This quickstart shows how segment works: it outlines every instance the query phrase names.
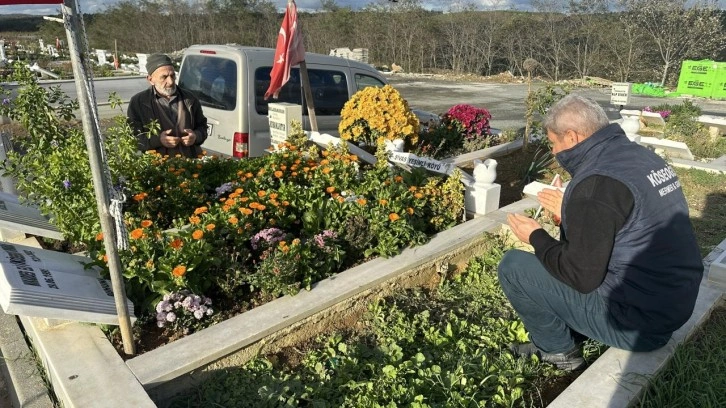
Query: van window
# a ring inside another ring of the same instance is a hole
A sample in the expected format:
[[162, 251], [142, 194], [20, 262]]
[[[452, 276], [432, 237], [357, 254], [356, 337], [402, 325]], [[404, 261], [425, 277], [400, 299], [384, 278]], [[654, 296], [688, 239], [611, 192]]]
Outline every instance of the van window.
[[232, 60], [216, 57], [200, 55], [187, 55], [184, 60], [184, 66], [180, 73], [179, 86], [195, 95], [203, 106], [228, 111], [235, 110], [237, 98], [237, 64]]
[[355, 74], [356, 90], [358, 91], [370, 86], [379, 87], [383, 87], [385, 84], [378, 79], [377, 78], [362, 74]]
[[[313, 69], [308, 69], [308, 76], [310, 81], [316, 116], [334, 116], [339, 115], [345, 103], [349, 99], [347, 82], [345, 74], [340, 71]], [[270, 98], [265, 102], [264, 95], [269, 86], [271, 67], [261, 67], [255, 71], [255, 102], [256, 112], [261, 115], [268, 115], [268, 103], [285, 102], [301, 105], [302, 93], [299, 67], [291, 69], [289, 81], [281, 89], [277, 99]], [[303, 115], [307, 114], [307, 108], [303, 103]]]

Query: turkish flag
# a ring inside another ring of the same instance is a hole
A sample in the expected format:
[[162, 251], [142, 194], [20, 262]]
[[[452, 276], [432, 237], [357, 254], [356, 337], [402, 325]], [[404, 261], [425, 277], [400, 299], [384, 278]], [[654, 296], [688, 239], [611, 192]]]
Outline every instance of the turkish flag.
[[288, 4], [279, 33], [275, 53], [272, 69], [270, 75], [271, 79], [269, 87], [264, 96], [265, 101], [272, 95], [276, 100], [280, 90], [285, 83], [289, 80], [291, 67], [305, 60], [305, 52], [302, 35], [299, 29], [297, 18], [297, 10], [294, 0], [291, 0]]
[[64, 0], [0, 0], [0, 5], [10, 5], [31, 4], [62, 4]]

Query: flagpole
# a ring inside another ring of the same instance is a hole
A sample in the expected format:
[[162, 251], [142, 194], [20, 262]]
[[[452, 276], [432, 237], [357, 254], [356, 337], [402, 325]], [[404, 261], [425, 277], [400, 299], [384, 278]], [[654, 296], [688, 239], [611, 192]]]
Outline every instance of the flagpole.
[[92, 118], [99, 116], [91, 110], [98, 108], [91, 104], [88, 86], [85, 80], [85, 73], [83, 69], [83, 58], [89, 58], [86, 54], [82, 54], [78, 46], [80, 42], [78, 37], [79, 17], [74, 0], [63, 0], [63, 14], [74, 78], [86, 143], [88, 151], [96, 202], [103, 234], [115, 303], [118, 316], [124, 351], [127, 355], [135, 355], [135, 350], [130, 319], [126, 301], [124, 285], [121, 272], [122, 268], [116, 246], [117, 239], [113, 220], [109, 208], [110, 203], [108, 186], [103, 175], [103, 165], [99, 129], [92, 123]]
[[310, 83], [306, 65], [306, 63], [304, 60], [299, 63], [301, 76], [301, 80], [304, 93], [305, 101], [307, 105], [307, 109], [311, 127], [311, 131], [318, 131], [317, 121], [315, 111], [315, 107], [311, 89], [310, 87]]

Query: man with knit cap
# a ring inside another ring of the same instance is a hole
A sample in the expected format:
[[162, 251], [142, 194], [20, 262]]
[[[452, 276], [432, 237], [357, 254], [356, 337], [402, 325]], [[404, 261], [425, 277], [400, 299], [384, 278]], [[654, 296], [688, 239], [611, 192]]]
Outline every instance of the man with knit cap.
[[632, 351], [650, 351], [664, 346], [674, 332], [689, 319], [693, 311], [703, 273], [703, 264], [689, 217], [688, 206], [675, 171], [660, 157], [646, 148], [630, 141], [618, 124], [610, 124], [604, 110], [594, 101], [575, 95], [568, 95], [550, 108], [543, 123], [557, 161], [573, 177], [565, 191], [546, 189], [538, 194], [539, 203], [561, 221], [559, 239], [550, 236], [536, 220], [520, 214], [508, 214], [508, 222], [516, 236], [534, 248], [534, 254], [516, 249], [507, 252], [498, 266], [499, 280], [503, 290], [523, 322], [531, 342], [511, 346], [516, 355], [535, 356], [564, 370], [580, 369], [585, 363], [575, 337], [583, 335], [614, 347]]
[[147, 89], [138, 93], [131, 98], [127, 111], [128, 121], [137, 137], [139, 150], [144, 151], [154, 150], [162, 154], [172, 156], [179, 155], [195, 158], [202, 154], [202, 150], [200, 146], [207, 138], [207, 120], [203, 113], [199, 100], [190, 92], [185, 91], [175, 84], [176, 74], [171, 60], [166, 54], [153, 54], [147, 58], [146, 68], [148, 81], [151, 86]]

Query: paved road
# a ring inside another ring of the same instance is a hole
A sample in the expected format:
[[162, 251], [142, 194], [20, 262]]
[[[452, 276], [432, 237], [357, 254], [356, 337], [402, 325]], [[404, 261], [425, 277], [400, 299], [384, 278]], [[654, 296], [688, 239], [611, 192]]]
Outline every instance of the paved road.
[[[393, 74], [387, 76], [391, 84], [398, 89], [412, 107], [440, 114], [457, 104], [464, 103], [486, 108], [492, 113], [492, 126], [501, 129], [524, 127], [525, 101], [528, 85], [517, 83], [467, 82], [456, 82], [444, 79], [420, 75]], [[144, 76], [119, 78], [98, 78], [94, 83], [100, 116], [105, 118], [122, 113], [118, 109], [113, 111], [107, 103], [110, 92], [116, 92], [126, 103], [132, 95], [149, 85]], [[595, 100], [604, 107], [612, 119], [619, 118], [616, 107], [610, 104], [610, 88], [583, 88], [575, 91]], [[665, 103], [677, 104], [682, 102], [683, 98], [657, 98], [641, 96], [632, 96], [626, 109], [641, 109], [646, 106], [653, 106]], [[697, 98], [692, 101], [703, 109], [703, 114], [726, 116], [726, 101], [715, 101], [702, 98]], [[42, 81], [45, 86], [59, 86], [70, 97], [75, 97], [75, 84], [71, 81]], [[540, 83], [533, 86], [544, 86]]]
[[[524, 119], [525, 109], [524, 101], [527, 93], [527, 85], [514, 83], [454, 82], [448, 80], [395, 74], [388, 76], [390, 82], [407, 100], [412, 107], [440, 114], [459, 103], [465, 103], [488, 109], [492, 115], [492, 126], [501, 129], [524, 127]], [[610, 88], [581, 88], [573, 91], [593, 99], [606, 109], [611, 120], [619, 118], [616, 106], [610, 105]], [[682, 103], [683, 98], [658, 98], [642, 96], [631, 96], [629, 105], [624, 109], [641, 109], [646, 106], [653, 106], [665, 103], [674, 104]], [[691, 100], [702, 109], [704, 115], [713, 115], [726, 116], [726, 101], [715, 101], [701, 98]]]

